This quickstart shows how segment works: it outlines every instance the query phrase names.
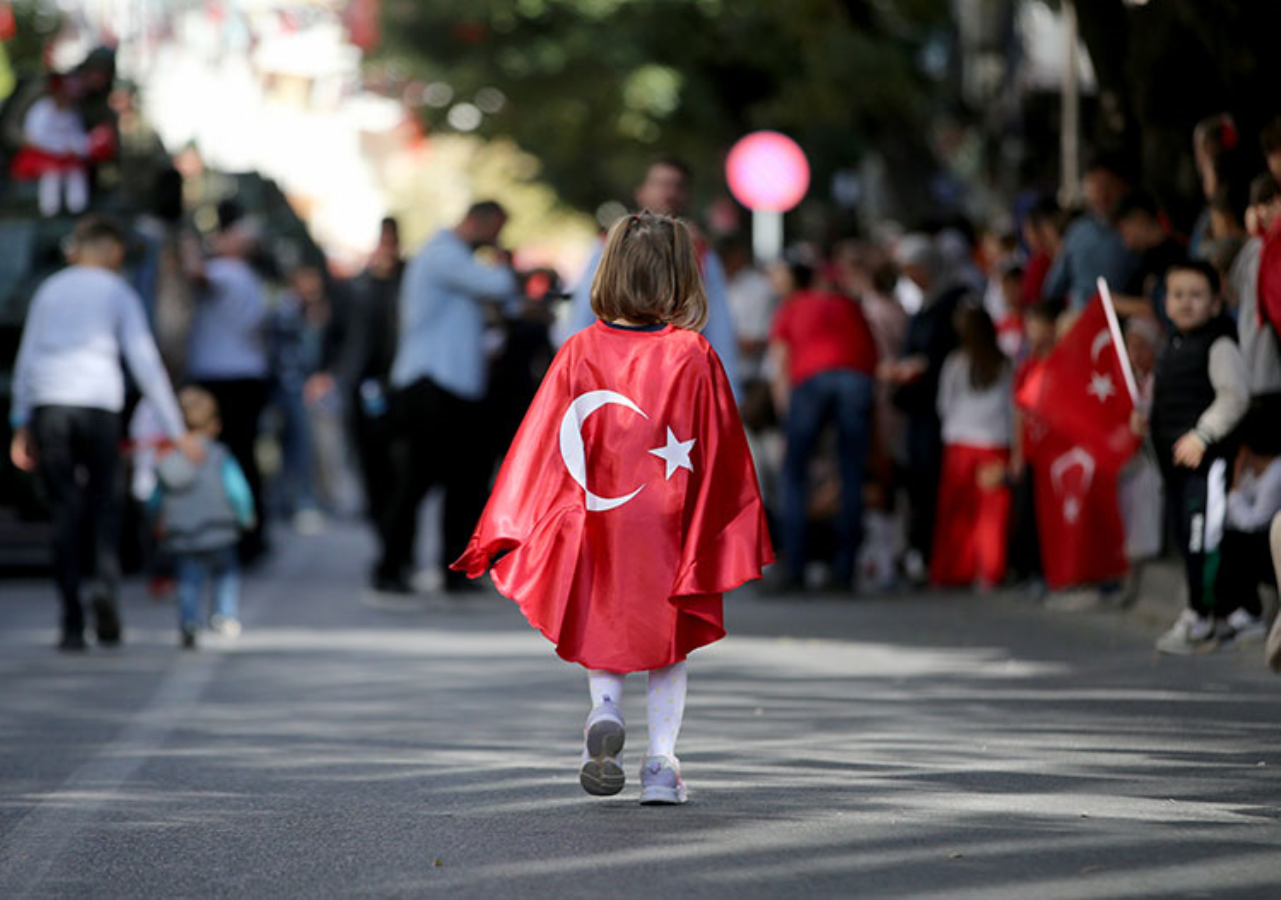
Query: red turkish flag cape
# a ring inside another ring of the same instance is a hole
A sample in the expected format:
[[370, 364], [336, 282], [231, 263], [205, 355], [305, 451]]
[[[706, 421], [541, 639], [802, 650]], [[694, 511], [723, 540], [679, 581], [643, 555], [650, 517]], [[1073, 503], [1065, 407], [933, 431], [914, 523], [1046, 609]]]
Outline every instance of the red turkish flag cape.
[[1086, 449], [1097, 467], [1112, 472], [1118, 471], [1138, 448], [1139, 441], [1131, 429], [1131, 418], [1134, 406], [1128, 390], [1117, 347], [1111, 335], [1101, 298], [1096, 294], [1068, 333], [1056, 346], [1044, 362], [1031, 373], [1017, 393], [1016, 402], [1033, 414], [1047, 428], [1070, 442]]
[[518, 603], [529, 622], [555, 643], [558, 655], [588, 667], [623, 672], [658, 668], [684, 659], [690, 650], [724, 637], [721, 594], [756, 577], [773, 558], [753, 464], [728, 380], [711, 346], [697, 333], [668, 326], [653, 332], [615, 329], [599, 322], [573, 336], [558, 353], [514, 440], [469, 547], [453, 567], [477, 578], [490, 566], [497, 590]]
[[1061, 434], [1049, 430], [1038, 435], [1036, 461], [1032, 468], [1036, 515], [1043, 570], [1048, 587], [1055, 590], [1077, 585], [1095, 584], [1122, 578], [1128, 570], [1124, 528], [1120, 513], [1116, 473], [1099, 465], [1088, 449], [1064, 438]]

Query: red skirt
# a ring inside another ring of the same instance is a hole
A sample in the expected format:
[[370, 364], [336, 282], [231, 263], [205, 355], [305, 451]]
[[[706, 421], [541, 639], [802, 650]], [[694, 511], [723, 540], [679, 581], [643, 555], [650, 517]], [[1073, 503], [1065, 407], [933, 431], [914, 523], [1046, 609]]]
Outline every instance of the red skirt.
[[1006, 569], [1008, 530], [1011, 502], [1009, 490], [1003, 484], [990, 488], [979, 486], [980, 472], [993, 465], [1009, 466], [1009, 449], [949, 444], [944, 449], [930, 567], [930, 581], [937, 586], [966, 586], [977, 582], [992, 585], [999, 584], [1004, 578]]

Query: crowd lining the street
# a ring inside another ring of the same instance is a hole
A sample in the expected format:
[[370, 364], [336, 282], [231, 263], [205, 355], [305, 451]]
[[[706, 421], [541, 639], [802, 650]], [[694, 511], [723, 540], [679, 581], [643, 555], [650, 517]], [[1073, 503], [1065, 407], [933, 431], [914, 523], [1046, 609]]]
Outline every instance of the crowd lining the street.
[[[1257, 155], [1222, 114], [1199, 123], [1192, 138], [1205, 206], [1189, 236], [1178, 234], [1122, 155], [1098, 154], [1083, 173], [1084, 210], [1062, 210], [1051, 196], [1025, 195], [1005, 230], [953, 218], [907, 232], [883, 222], [867, 234], [793, 246], [762, 269], [740, 236], [695, 232], [709, 314], [704, 333], [724, 364], [745, 421], [782, 559], [768, 584], [772, 591], [887, 591], [905, 583], [989, 590], [1013, 582], [1063, 608], [1127, 596], [1126, 578], [1172, 543], [1186, 567], [1188, 608], [1156, 644], [1162, 652], [1195, 652], [1263, 637], [1268, 625], [1259, 592], [1281, 550], [1281, 455], [1273, 420], [1281, 404], [1281, 120], [1264, 130]], [[182, 641], [193, 648], [206, 621], [198, 606], [204, 581], [214, 582], [214, 629], [237, 634], [239, 569], [268, 552], [267, 523], [285, 520], [304, 535], [324, 527], [326, 517], [365, 514], [380, 543], [368, 587], [386, 597], [411, 595], [419, 504], [434, 486], [444, 491], [442, 568], [464, 552], [492, 477], [559, 343], [595, 320], [588, 298], [599, 249], [562, 310], [555, 272], [518, 273], [499, 239], [508, 215], [500, 203], [480, 201], [403, 263], [397, 221], [386, 219], [367, 268], [355, 279], [337, 279], [323, 265], [299, 264], [282, 276], [262, 264], [270, 236], [255, 215], [230, 200], [220, 205], [218, 228], [203, 239], [183, 223], [168, 227], [148, 298], [162, 337], [157, 344], [134, 289], [121, 275], [132, 236], [96, 213], [81, 219], [71, 240], [69, 268], [45, 281], [31, 304], [14, 378], [12, 460], [38, 474], [55, 521], [55, 570], [63, 605], [61, 646], [84, 648], [82, 600], [89, 601], [100, 642], [121, 640], [114, 597], [121, 512], [112, 491], [124, 432], [155, 592], [164, 594], [176, 578]], [[1110, 286], [1130, 370], [1137, 452], [1117, 471], [1052, 472], [1040, 410], [1025, 391], [1094, 304], [1100, 277]], [[42, 215], [90, 207], [88, 172], [113, 146], [71, 120], [75, 81], [54, 78], [25, 118], [29, 142], [12, 163], [13, 178], [35, 180]], [[660, 156], [639, 178], [635, 208], [687, 217], [693, 173], [678, 159]], [[1125, 557], [1100, 567], [1081, 533], [1126, 549]], [[445, 571], [442, 588], [458, 594], [475, 588], [461, 574]], [[121, 356], [144, 400], [127, 403]], [[277, 449], [270, 478], [261, 471], [265, 445]], [[1281, 635], [1274, 630], [1268, 658], [1281, 666]], [[90, 553], [80, 538], [86, 522], [96, 536]]]

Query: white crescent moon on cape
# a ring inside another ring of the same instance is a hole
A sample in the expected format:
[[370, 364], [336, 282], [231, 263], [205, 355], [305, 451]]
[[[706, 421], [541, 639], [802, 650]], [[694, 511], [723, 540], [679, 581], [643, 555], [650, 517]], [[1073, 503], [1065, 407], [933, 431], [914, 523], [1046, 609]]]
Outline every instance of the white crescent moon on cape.
[[585, 492], [587, 510], [592, 511], [607, 511], [623, 505], [638, 495], [645, 485], [624, 496], [611, 498], [598, 496], [589, 489], [587, 481], [585, 448], [582, 437], [582, 426], [587, 417], [601, 407], [612, 404], [625, 407], [644, 417], [649, 418], [635, 403], [625, 396], [613, 391], [598, 390], [584, 393], [572, 402], [562, 419], [559, 434], [560, 453], [567, 469], [574, 480]]
[[1097, 334], [1092, 343], [1091, 348], [1091, 358], [1092, 362], [1097, 363], [1099, 354], [1102, 349], [1111, 339], [1111, 334], [1106, 328]]

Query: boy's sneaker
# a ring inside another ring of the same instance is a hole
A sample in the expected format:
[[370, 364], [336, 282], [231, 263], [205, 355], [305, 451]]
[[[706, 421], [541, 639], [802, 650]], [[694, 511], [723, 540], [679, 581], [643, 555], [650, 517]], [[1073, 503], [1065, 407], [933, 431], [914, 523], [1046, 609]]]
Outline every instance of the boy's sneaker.
[[641, 783], [642, 787], [640, 801], [644, 805], [672, 805], [685, 803], [687, 799], [687, 791], [679, 773], [679, 762], [673, 758], [665, 756], [646, 757], [641, 773]]
[[1272, 670], [1281, 674], [1281, 614], [1274, 621], [1267, 638], [1265, 653], [1265, 659]]
[[197, 633], [194, 627], [183, 626], [180, 631], [181, 645], [184, 650], [195, 650], [197, 647]]
[[233, 639], [238, 637], [241, 633], [242, 629], [240, 621], [236, 618], [217, 614], [210, 616], [210, 621], [209, 625], [211, 630], [224, 637]]
[[1156, 641], [1155, 647], [1159, 652], [1178, 655], [1185, 655], [1206, 652], [1217, 647], [1222, 636], [1216, 627], [1213, 619], [1201, 616], [1191, 609], [1185, 609], [1171, 628]]
[[1228, 616], [1226, 624], [1234, 642], [1239, 643], [1252, 643], [1263, 639], [1268, 631], [1264, 619], [1260, 616], [1254, 616], [1241, 607]]
[[625, 783], [625, 773], [619, 760], [625, 741], [625, 723], [621, 712], [615, 704], [607, 702], [594, 707], [589, 714], [585, 727], [585, 743], [582, 767], [580, 773], [580, 783], [587, 793], [598, 796], [608, 796], [620, 793]]

